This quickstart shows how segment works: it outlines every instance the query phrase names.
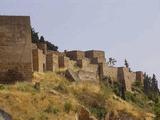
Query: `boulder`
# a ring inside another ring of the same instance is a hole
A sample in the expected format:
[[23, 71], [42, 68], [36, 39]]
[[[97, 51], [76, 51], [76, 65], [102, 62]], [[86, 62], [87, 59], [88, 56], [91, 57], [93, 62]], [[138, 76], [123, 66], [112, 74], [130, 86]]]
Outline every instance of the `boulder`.
[[77, 74], [77, 73], [70, 69], [67, 69], [65, 73], [65, 77], [69, 79], [69, 80], [73, 82], [74, 81], [79, 81], [80, 80]]
[[4, 111], [5, 110], [0, 109], [0, 120], [12, 120], [12, 119], [11, 115]]
[[80, 106], [79, 110], [77, 116], [78, 114], [77, 118], [79, 118], [76, 120], [97, 120], [94, 116], [90, 116], [90, 112], [85, 108], [86, 107]]

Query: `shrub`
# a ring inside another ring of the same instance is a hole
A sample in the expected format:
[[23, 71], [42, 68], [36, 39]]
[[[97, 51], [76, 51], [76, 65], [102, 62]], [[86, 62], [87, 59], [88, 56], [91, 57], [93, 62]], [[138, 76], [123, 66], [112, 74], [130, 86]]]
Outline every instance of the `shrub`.
[[87, 91], [85, 92], [79, 93], [77, 96], [77, 97], [82, 104], [88, 108], [89, 108], [90, 112], [93, 114], [100, 120], [103, 118], [104, 118], [105, 115], [107, 111], [105, 107], [105, 97], [104, 95], [99, 93], [100, 94], [92, 93], [88, 93]]
[[4, 90], [6, 87], [2, 84], [0, 84], [0, 90]]
[[66, 84], [62, 82], [60, 83], [55, 87], [53, 88], [56, 90], [62, 93], [68, 93], [68, 90], [66, 85], [64, 85]]
[[96, 114], [96, 117], [100, 120], [104, 119], [107, 112], [105, 108], [106, 107], [101, 107], [95, 106], [97, 107], [92, 107], [90, 108], [91, 114], [92, 112], [95, 116]]
[[64, 105], [64, 110], [67, 114], [68, 113], [70, 112], [72, 108], [72, 104], [69, 102], [65, 102]]
[[45, 112], [55, 114], [57, 114], [60, 110], [54, 106], [49, 105], [46, 109]]
[[16, 85], [17, 90], [24, 92], [36, 92], [36, 91], [32, 85], [26, 82], [17, 82]]

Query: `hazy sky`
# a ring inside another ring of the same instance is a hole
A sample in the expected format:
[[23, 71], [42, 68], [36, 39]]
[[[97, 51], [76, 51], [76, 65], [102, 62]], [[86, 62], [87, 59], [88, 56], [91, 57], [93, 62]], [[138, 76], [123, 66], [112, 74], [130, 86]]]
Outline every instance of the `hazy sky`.
[[118, 61], [117, 65], [122, 67], [125, 57], [129, 62], [132, 70], [140, 70], [145, 71], [151, 74], [156, 73], [157, 77], [160, 78], [160, 24], [160, 0], [0, 0], [0, 15], [27, 15], [31, 17], [32, 26], [42, 35], [44, 35], [47, 40], [50, 41], [59, 46], [59, 49], [62, 50], [66, 49], [68, 50], [77, 49], [82, 50], [95, 49], [104, 50], [106, 53], [106, 57], [115, 57]]

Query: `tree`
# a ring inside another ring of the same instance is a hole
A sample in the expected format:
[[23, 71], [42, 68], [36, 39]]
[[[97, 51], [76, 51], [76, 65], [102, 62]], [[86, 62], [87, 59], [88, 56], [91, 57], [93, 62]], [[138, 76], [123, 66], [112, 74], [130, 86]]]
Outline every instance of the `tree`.
[[39, 39], [38, 32], [35, 32], [34, 28], [32, 28], [31, 31], [32, 42], [35, 43], [39, 42]]
[[110, 66], [114, 66], [117, 61], [116, 62], [115, 58], [111, 58], [113, 57], [109, 58], [109, 64]]
[[152, 77], [150, 77], [146, 74], [144, 74], [144, 93], [151, 99], [156, 102], [158, 98], [159, 95], [158, 82], [155, 75], [154, 73]]
[[47, 45], [47, 49], [49, 50], [58, 51], [58, 47], [51, 43], [52, 42], [45, 41], [45, 39], [42, 35], [39, 40], [39, 37], [38, 32], [35, 32], [34, 28], [32, 28], [31, 31], [32, 43], [41, 43], [39, 42], [44, 43], [48, 44]]
[[129, 65], [127, 60], [125, 58], [125, 64], [126, 68], [129, 68]]
[[45, 40], [43, 36], [41, 36], [39, 41], [45, 43]]

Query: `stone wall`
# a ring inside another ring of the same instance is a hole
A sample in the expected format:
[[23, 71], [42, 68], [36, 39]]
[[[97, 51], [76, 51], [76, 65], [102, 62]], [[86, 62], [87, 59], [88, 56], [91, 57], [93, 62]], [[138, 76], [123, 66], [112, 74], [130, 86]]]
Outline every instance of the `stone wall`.
[[[31, 81], [32, 77], [32, 58], [31, 33], [30, 18], [26, 16], [0, 16], [0, 69], [0, 73], [3, 73], [3, 77], [0, 77], [0, 82], [3, 81], [8, 81], [13, 80], [13, 81], [20, 80], [20, 79], [19, 79], [21, 75], [21, 80], [23, 79], [24, 80]], [[13, 78], [8, 78], [8, 73], [12, 72], [14, 77]]]
[[142, 71], [137, 71], [136, 74], [136, 80], [141, 82], [143, 85], [144, 80], [144, 76]]
[[37, 46], [39, 50], [40, 48], [43, 52], [43, 54], [47, 54], [47, 44], [45, 43], [37, 43]]
[[42, 72], [46, 71], [46, 56], [47, 55], [43, 54], [43, 51], [39, 49], [34, 49], [32, 50], [33, 60], [33, 70], [38, 72]]
[[105, 55], [104, 51], [92, 50], [88, 51], [85, 52], [85, 57], [89, 58], [90, 60], [91, 58], [91, 62], [92, 64], [105, 63], [106, 62]]
[[60, 55], [58, 59], [59, 64], [59, 68], [74, 68], [76, 65], [76, 61], [70, 60], [71, 59], [63, 55]]
[[85, 57], [85, 53], [82, 51], [69, 51], [65, 52], [66, 56], [70, 58], [72, 60], [78, 60], [86, 58]]
[[47, 52], [46, 61], [46, 70], [49, 71], [54, 71], [58, 69], [59, 68], [58, 55], [53, 53], [54, 52], [49, 52], [48, 54]]
[[104, 74], [103, 72], [104, 76], [111, 78], [111, 79], [113, 82], [117, 82], [118, 80], [117, 76], [118, 78], [118, 68], [116, 67], [107, 66], [107, 64], [104, 64]]
[[79, 70], [78, 72], [78, 76], [80, 80], [85, 81], [94, 81], [98, 82], [98, 75], [93, 72], [83, 70]]
[[37, 47], [38, 49], [37, 44], [32, 43], [32, 49], [37, 49]]
[[132, 85], [133, 83], [136, 79], [136, 74], [132, 72], [130, 72], [128, 68], [123, 67], [119, 67], [118, 70], [118, 81], [120, 81], [123, 85], [125, 88], [125, 90], [130, 91], [132, 90]]
[[77, 66], [81, 68], [87, 67], [90, 63], [90, 60], [86, 58], [82, 59], [77, 60]]

